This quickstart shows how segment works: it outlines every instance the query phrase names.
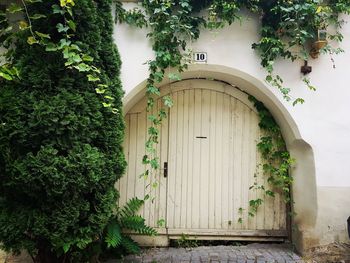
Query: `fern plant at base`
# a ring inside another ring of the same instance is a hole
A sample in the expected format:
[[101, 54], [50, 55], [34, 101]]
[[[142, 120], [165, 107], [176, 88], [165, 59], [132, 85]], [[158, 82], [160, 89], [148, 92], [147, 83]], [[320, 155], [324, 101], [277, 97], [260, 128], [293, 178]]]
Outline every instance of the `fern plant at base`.
[[[124, 127], [121, 98], [123, 94], [119, 78], [120, 62], [118, 53], [112, 39], [113, 24], [109, 0], [81, 0], [76, 2], [74, 9], [74, 20], [77, 30], [71, 38], [80, 48], [94, 59], [94, 65], [99, 67], [101, 80], [105, 83], [113, 99], [113, 103], [118, 112], [113, 112], [102, 104], [103, 98], [95, 91], [97, 84], [88, 80], [84, 74], [74, 69], [67, 68], [61, 52], [47, 52], [44, 46], [37, 44], [28, 45], [29, 29], [17, 32], [14, 52], [12, 56], [14, 65], [19, 71], [19, 79], [13, 81], [1, 80], [0, 92], [0, 242], [6, 251], [17, 253], [25, 249], [31, 254], [35, 262], [81, 262], [81, 252], [99, 238], [112, 217], [117, 197], [114, 184], [124, 171], [125, 162], [121, 146]], [[52, 13], [52, 6], [60, 1], [49, 0], [47, 1], [33, 1], [28, 7], [29, 16], [40, 14], [44, 18], [32, 21], [32, 30], [50, 35], [50, 40], [58, 42], [61, 36], [56, 27], [57, 23], [63, 23], [61, 14]]]
[[108, 249], [112, 248], [121, 247], [125, 249], [127, 253], [131, 253], [138, 254], [140, 251], [140, 247], [136, 242], [131, 239], [129, 235], [122, 232], [122, 230], [127, 231], [132, 231], [137, 234], [145, 235], [149, 236], [153, 236], [157, 235], [157, 231], [150, 227], [145, 224], [145, 219], [141, 216], [136, 214], [139, 210], [144, 204], [144, 200], [139, 199], [135, 197], [129, 200], [122, 208], [118, 209], [115, 217], [111, 219], [106, 229], [105, 234], [105, 243]]

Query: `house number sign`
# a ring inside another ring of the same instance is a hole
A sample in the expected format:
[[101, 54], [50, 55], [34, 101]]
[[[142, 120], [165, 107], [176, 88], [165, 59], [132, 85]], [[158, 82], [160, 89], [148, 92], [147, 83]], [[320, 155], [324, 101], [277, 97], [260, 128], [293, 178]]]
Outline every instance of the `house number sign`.
[[207, 63], [207, 53], [205, 52], [194, 52], [194, 62], [197, 63]]

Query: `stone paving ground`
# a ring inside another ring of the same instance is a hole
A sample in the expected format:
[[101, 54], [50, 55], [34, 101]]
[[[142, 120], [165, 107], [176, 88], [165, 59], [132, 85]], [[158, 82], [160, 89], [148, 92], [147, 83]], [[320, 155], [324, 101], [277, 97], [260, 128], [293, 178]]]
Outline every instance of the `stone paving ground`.
[[107, 261], [106, 263], [112, 263], [116, 262], [127, 263], [210, 263], [273, 263], [299, 263], [304, 262], [301, 257], [294, 253], [289, 245], [283, 244], [251, 244], [246, 246], [205, 246], [187, 249], [183, 248], [157, 248], [145, 249], [139, 256], [128, 256], [121, 260], [116, 259]]
[[[110, 259], [104, 263], [203, 263], [223, 263], [287, 263], [350, 263], [350, 244], [333, 244], [311, 251], [307, 257], [303, 258], [294, 253], [290, 245], [286, 244], [272, 244], [257, 243], [244, 246], [204, 246], [193, 248], [158, 248], [144, 249], [140, 255], [136, 256], [128, 256], [123, 259]], [[18, 257], [7, 255], [0, 250], [0, 263], [33, 263], [28, 255], [24, 254]]]

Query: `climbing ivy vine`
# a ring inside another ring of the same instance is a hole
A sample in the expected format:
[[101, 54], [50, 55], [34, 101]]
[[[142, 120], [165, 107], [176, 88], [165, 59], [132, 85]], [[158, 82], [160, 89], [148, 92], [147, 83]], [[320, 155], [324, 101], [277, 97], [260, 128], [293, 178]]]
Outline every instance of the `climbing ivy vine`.
[[[267, 176], [267, 180], [272, 189], [266, 189], [264, 185], [259, 185], [256, 180], [249, 190], [262, 191], [265, 196], [275, 197], [277, 188], [278, 193], [281, 194], [286, 204], [292, 202], [290, 192], [293, 181], [293, 177], [289, 173], [292, 165], [295, 163], [295, 159], [292, 158], [287, 150], [281, 131], [278, 125], [269, 110], [264, 105], [264, 104], [252, 96], [249, 96], [249, 100], [251, 101], [258, 112], [259, 118], [259, 126], [263, 134], [258, 142], [257, 147], [263, 158], [263, 163], [257, 166], [262, 166], [264, 176]], [[257, 213], [259, 206], [263, 204], [263, 199], [259, 198], [249, 200], [249, 208], [248, 215], [253, 216]], [[242, 216], [237, 220], [242, 224]], [[239, 213], [242, 214], [241, 207]]]
[[[259, 15], [261, 23], [259, 41], [252, 44], [252, 48], [260, 55], [261, 65], [266, 71], [266, 82], [279, 90], [285, 100], [291, 101], [293, 105], [304, 102], [303, 98], [295, 98], [291, 96], [289, 87], [285, 86], [282, 77], [275, 73], [274, 69], [276, 60], [281, 59], [308, 61], [311, 56], [315, 57], [320, 53], [337, 54], [344, 51], [335, 44], [342, 41], [343, 37], [340, 30], [344, 22], [340, 17], [341, 13], [350, 14], [350, 2], [346, 0], [332, 0], [328, 1], [318, 0], [247, 0], [176, 0], [145, 0], [140, 2], [140, 6], [130, 10], [124, 10], [121, 2], [117, 0], [116, 15], [117, 21], [141, 28], [146, 27], [150, 32], [146, 35], [151, 41], [155, 56], [153, 60], [148, 61], [149, 71], [146, 93], [148, 99], [147, 110], [153, 126], [149, 128], [149, 137], [146, 143], [146, 154], [143, 159], [144, 164], [150, 165], [151, 169], [145, 171], [144, 176], [148, 177], [155, 170], [159, 169], [159, 161], [156, 155], [156, 145], [159, 139], [159, 125], [166, 116], [166, 112], [163, 108], [156, 114], [152, 114], [156, 96], [160, 96], [160, 91], [157, 85], [165, 79], [172, 81], [180, 80], [179, 74], [187, 68], [192, 58], [191, 50], [187, 48], [189, 43], [198, 39], [202, 29], [218, 29], [242, 19], [243, 9]], [[264, 159], [263, 168], [264, 174], [268, 176], [268, 182], [283, 193], [285, 202], [290, 202], [290, 187], [293, 181], [289, 173], [289, 169], [294, 162], [286, 148], [279, 128], [272, 116], [262, 103], [250, 97], [260, 115], [260, 128], [267, 134], [261, 138], [257, 146]], [[262, 199], [249, 200], [249, 215], [253, 216], [263, 201]], [[315, 49], [314, 43], [320, 40], [320, 29], [328, 32], [323, 47]], [[274, 196], [276, 192], [254, 184], [251, 189], [261, 189], [266, 195]], [[172, 103], [170, 96], [163, 97], [165, 107], [171, 107]], [[306, 76], [303, 81], [310, 90], [315, 90]], [[329, 34], [330, 28], [335, 29]], [[240, 209], [241, 215], [244, 210]]]

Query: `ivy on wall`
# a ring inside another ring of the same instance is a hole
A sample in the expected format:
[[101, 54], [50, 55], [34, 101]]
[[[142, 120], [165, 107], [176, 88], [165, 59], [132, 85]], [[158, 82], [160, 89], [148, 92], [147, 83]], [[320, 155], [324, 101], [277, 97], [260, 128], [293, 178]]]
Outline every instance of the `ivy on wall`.
[[[262, 191], [265, 196], [275, 197], [277, 191], [279, 195], [281, 193], [285, 203], [289, 203], [293, 202], [291, 198], [290, 190], [293, 182], [293, 177], [289, 174], [291, 167], [295, 162], [295, 161], [287, 150], [280, 128], [270, 112], [265, 106], [264, 104], [252, 96], [249, 96], [249, 100], [251, 101], [258, 112], [259, 118], [259, 126], [263, 133], [257, 145], [258, 150], [262, 155], [263, 161], [262, 165], [263, 175], [267, 177], [267, 181], [271, 187], [271, 189], [267, 189], [262, 185], [258, 185], [255, 181], [254, 185], [250, 186], [250, 190]], [[257, 213], [259, 206], [263, 204], [263, 199], [258, 198], [256, 199], [249, 200], [249, 208], [248, 215], [253, 216]], [[242, 217], [237, 220], [242, 224]], [[240, 211], [241, 215], [242, 211]]]
[[[143, 0], [139, 7], [126, 11], [120, 1], [116, 1], [116, 20], [120, 22], [141, 28], [147, 27], [149, 32], [146, 36], [150, 39], [156, 58], [147, 62], [150, 74], [147, 80], [146, 93], [148, 100], [147, 109], [149, 113], [149, 119], [153, 125], [149, 130], [149, 138], [145, 145], [147, 153], [143, 159], [143, 163], [151, 167], [143, 173], [146, 177], [159, 168], [159, 161], [156, 155], [156, 145], [159, 139], [159, 126], [166, 115], [163, 109], [156, 115], [150, 113], [153, 109], [155, 97], [161, 95], [157, 84], [166, 79], [177, 81], [181, 79], [177, 73], [166, 74], [168, 70], [180, 73], [187, 68], [192, 59], [191, 51], [187, 47], [188, 43], [199, 39], [201, 29], [218, 29], [242, 19], [242, 11], [246, 10], [259, 15], [261, 23], [259, 41], [252, 44], [252, 48], [258, 53], [261, 59], [261, 66], [267, 71], [266, 82], [278, 89], [285, 100], [290, 101], [295, 105], [305, 101], [301, 98], [293, 98], [290, 94], [290, 89], [284, 85], [283, 80], [279, 75], [274, 73], [274, 66], [277, 59], [283, 59], [308, 61], [312, 57], [316, 57], [321, 53], [337, 54], [344, 51], [336, 46], [336, 42], [342, 42], [343, 36], [340, 31], [344, 21], [338, 16], [342, 13], [350, 14], [350, 2], [346, 0], [288, 0], [233, 0], [229, 1], [221, 0], [179, 0], [175, 1], [167, 0]], [[281, 191], [286, 202], [290, 202], [290, 187], [293, 180], [289, 174], [289, 169], [294, 162], [286, 148], [279, 128], [272, 116], [262, 103], [251, 98], [260, 115], [260, 128], [267, 134], [261, 138], [257, 146], [264, 159], [263, 170], [270, 184]], [[262, 202], [261, 198], [249, 202], [250, 209], [249, 215], [253, 216]], [[165, 107], [171, 107], [172, 103], [171, 98], [167, 96], [163, 98]], [[252, 186], [252, 189], [258, 187], [267, 195], [274, 196], [274, 191], [263, 189], [259, 186]], [[315, 90], [308, 78], [302, 78], [309, 90]]]
[[[302, 98], [292, 98], [289, 88], [285, 86], [281, 77], [274, 73], [274, 65], [276, 60], [281, 58], [293, 61], [299, 60], [306, 61], [319, 53], [337, 54], [344, 51], [335, 44], [342, 41], [343, 37], [340, 30], [345, 21], [339, 17], [341, 13], [350, 14], [350, 2], [346, 0], [334, 0], [330, 1], [316, 0], [292, 0], [288, 1], [276, 0], [263, 1], [259, 0], [246, 1], [242, 0], [227, 1], [221, 0], [180, 0], [176, 1], [162, 0], [141, 1], [140, 6], [128, 11], [123, 9], [121, 2], [117, 2], [116, 16], [118, 21], [142, 28], [147, 27], [151, 32], [147, 35], [152, 43], [156, 58], [148, 62], [150, 71], [149, 82], [147, 93], [158, 94], [157, 88], [153, 87], [155, 82], [160, 82], [165, 76], [171, 80], [177, 80], [177, 75], [164, 76], [165, 70], [170, 67], [174, 68], [181, 72], [186, 68], [192, 56], [187, 51], [187, 43], [198, 39], [203, 28], [212, 29], [221, 28], [238, 20], [242, 21], [242, 11], [246, 10], [259, 15], [261, 23], [260, 32], [260, 40], [251, 47], [260, 55], [262, 67], [267, 71], [266, 81], [278, 89], [286, 100], [291, 101], [295, 104], [304, 102]], [[311, 90], [315, 89], [307, 78], [302, 79]], [[321, 40], [325, 41], [321, 48], [314, 44]], [[207, 15], [202, 15], [202, 11], [206, 11]]]

